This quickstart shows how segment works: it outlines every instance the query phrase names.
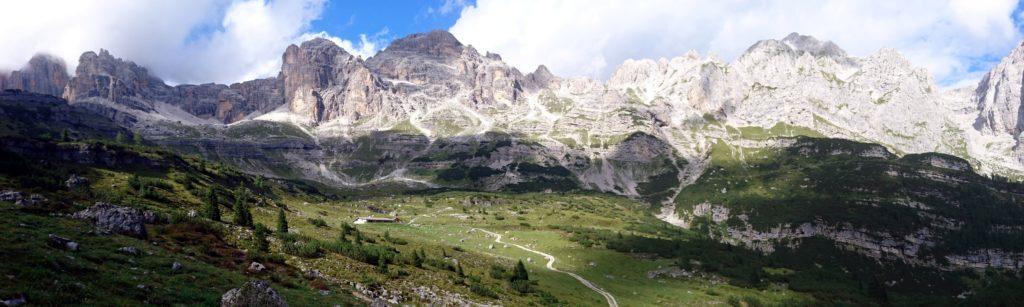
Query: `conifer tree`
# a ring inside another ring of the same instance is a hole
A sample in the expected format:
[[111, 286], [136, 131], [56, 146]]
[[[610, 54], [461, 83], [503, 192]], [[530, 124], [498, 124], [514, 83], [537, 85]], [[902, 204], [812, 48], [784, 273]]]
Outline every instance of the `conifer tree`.
[[525, 281], [529, 280], [529, 275], [522, 260], [519, 260], [516, 266], [513, 277], [511, 278], [514, 280], [523, 280]]
[[206, 195], [206, 199], [204, 211], [204, 215], [208, 218], [215, 221], [221, 221], [221, 214], [219, 206], [217, 203], [217, 198], [214, 190], [212, 186], [207, 189]]
[[235, 223], [240, 226], [251, 227], [253, 226], [252, 216], [246, 203], [246, 197], [244, 192], [240, 189], [236, 191], [234, 208], [235, 214]]
[[340, 229], [341, 228], [339, 239], [341, 241], [348, 241], [347, 236], [351, 233], [352, 227], [347, 223], [342, 222]]
[[253, 247], [255, 251], [261, 252], [265, 252], [269, 251], [269, 241], [267, 240], [267, 236], [270, 232], [269, 229], [261, 224], [255, 224], [254, 231], [254, 236]]
[[277, 220], [277, 229], [278, 233], [288, 233], [289, 229], [288, 224], [285, 213], [283, 209], [284, 208], [280, 208], [278, 213]]

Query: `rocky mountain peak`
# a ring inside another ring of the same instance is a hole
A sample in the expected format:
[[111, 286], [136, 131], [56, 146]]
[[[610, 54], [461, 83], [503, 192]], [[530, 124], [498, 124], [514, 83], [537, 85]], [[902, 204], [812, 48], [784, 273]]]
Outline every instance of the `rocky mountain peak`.
[[526, 89], [533, 90], [544, 88], [548, 86], [551, 82], [556, 80], [558, 78], [551, 73], [545, 65], [539, 65], [534, 72], [527, 74], [524, 78], [524, 86]]
[[822, 41], [812, 36], [804, 35], [795, 32], [788, 35], [781, 40], [770, 39], [759, 41], [747, 49], [737, 60], [739, 62], [763, 62], [770, 58], [780, 55], [784, 55], [789, 58], [796, 58], [806, 54], [810, 55], [817, 58], [829, 58], [841, 64], [848, 65], [856, 64], [854, 60], [848, 56], [846, 52], [830, 41]]
[[342, 117], [347, 117], [354, 120], [371, 114], [373, 110], [379, 110], [382, 92], [382, 84], [378, 78], [371, 73], [362, 60], [350, 54], [332, 42], [322, 38], [317, 38], [298, 45], [289, 46], [283, 56], [281, 75], [285, 101], [292, 112], [302, 115], [312, 122], [316, 123]]
[[435, 30], [425, 33], [419, 33], [410, 35], [392, 42], [382, 53], [393, 53], [397, 52], [406, 53], [410, 53], [442, 59], [458, 58], [462, 53], [465, 46], [455, 38], [455, 36], [448, 32], [443, 30]]
[[234, 84], [230, 86], [211, 83], [196, 85], [184, 84], [171, 87], [150, 74], [147, 69], [135, 63], [115, 57], [109, 51], [101, 49], [98, 53], [90, 51], [81, 54], [75, 77], [68, 82], [64, 95], [65, 99], [75, 103], [86, 101], [97, 103], [118, 109], [125, 108], [150, 113], [168, 112], [160, 105], [168, 105], [177, 107], [186, 112], [161, 113], [157, 118], [172, 119], [180, 121], [211, 120], [222, 123], [230, 123], [241, 120], [254, 113], [269, 111], [283, 103], [281, 81], [276, 78], [259, 79]]
[[148, 79], [161, 82], [158, 78], [151, 76], [146, 68], [138, 65], [134, 62], [115, 57], [106, 49], [100, 49], [99, 53], [88, 51], [82, 54], [79, 59], [79, 64], [76, 69], [76, 76], [83, 75], [101, 74], [119, 77], [136, 77], [142, 79]]
[[809, 53], [816, 57], [820, 57], [843, 58], [847, 57], [847, 53], [831, 41], [821, 41], [814, 37], [793, 32], [785, 37], [782, 41], [784, 43], [795, 51]]
[[1017, 47], [994, 68], [981, 79], [975, 92], [978, 107], [981, 111], [975, 123], [977, 128], [996, 133], [1008, 133], [1018, 137], [1024, 129], [1024, 114], [1022, 106], [1022, 86], [1024, 86], [1024, 42]]
[[90, 51], [83, 53], [80, 57], [75, 77], [70, 80], [63, 96], [70, 102], [91, 97], [101, 97], [135, 109], [150, 110], [152, 106], [151, 100], [155, 99], [165, 101], [168, 95], [168, 87], [159, 79], [150, 75], [147, 69], [138, 65], [133, 62], [114, 57], [109, 51], [102, 49], [97, 53]]
[[518, 100], [523, 90], [522, 83], [523, 75], [517, 70], [504, 63], [499, 55], [490, 52], [483, 56], [471, 46], [462, 45], [452, 34], [445, 31], [432, 31], [427, 33], [415, 34], [394, 41], [385, 49], [366, 61], [366, 65], [374, 74], [386, 82], [400, 95], [417, 96], [415, 104], [428, 104], [456, 97], [464, 99], [474, 106], [491, 105], [496, 102], [510, 102]]
[[[297, 46], [292, 45], [286, 50], [285, 56], [292, 52], [300, 51], [307, 54], [318, 55], [324, 55], [332, 57], [339, 56], [339, 55], [343, 57], [352, 55], [332, 41], [327, 39], [318, 37], [304, 42]], [[294, 46], [295, 49], [291, 48]]]
[[5, 89], [16, 89], [55, 96], [61, 96], [69, 79], [66, 66], [63, 60], [54, 56], [43, 54], [37, 54], [31, 58], [27, 65], [20, 70], [13, 71], [8, 75], [0, 73], [0, 88]]

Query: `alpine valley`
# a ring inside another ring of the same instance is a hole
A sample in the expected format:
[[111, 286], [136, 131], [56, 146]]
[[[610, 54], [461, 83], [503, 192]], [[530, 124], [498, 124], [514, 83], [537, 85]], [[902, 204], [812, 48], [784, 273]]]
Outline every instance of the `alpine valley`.
[[606, 81], [555, 76], [544, 65], [524, 74], [493, 53], [478, 51], [442, 30], [400, 38], [366, 60], [321, 37], [286, 48], [278, 76], [232, 84], [168, 85], [137, 64], [102, 50], [82, 53], [72, 76], [63, 60], [39, 54], [20, 70], [0, 74], [0, 215], [0, 274], [0, 298], [8, 304], [159, 305], [604, 305], [1018, 305], [1024, 298], [1024, 45], [1019, 46], [974, 86], [947, 90], [892, 48], [864, 57], [852, 57], [834, 43], [799, 34], [756, 42], [731, 63], [692, 52], [670, 59], [626, 60]]

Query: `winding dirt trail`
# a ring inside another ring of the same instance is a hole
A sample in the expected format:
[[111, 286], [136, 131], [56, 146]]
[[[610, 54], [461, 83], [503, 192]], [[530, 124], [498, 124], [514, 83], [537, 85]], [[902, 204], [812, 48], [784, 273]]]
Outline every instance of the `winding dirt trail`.
[[609, 307], [618, 307], [618, 303], [612, 294], [602, 289], [588, 280], [572, 272], [562, 271], [552, 266], [557, 259], [552, 255], [529, 248], [522, 245], [502, 241], [503, 236], [501, 234], [478, 228], [472, 228], [475, 230], [483, 232], [495, 238], [495, 243], [509, 244], [526, 251], [534, 253], [542, 256], [548, 260], [546, 266], [549, 270], [569, 275], [577, 280], [585, 286], [596, 292], [604, 297], [608, 303]]

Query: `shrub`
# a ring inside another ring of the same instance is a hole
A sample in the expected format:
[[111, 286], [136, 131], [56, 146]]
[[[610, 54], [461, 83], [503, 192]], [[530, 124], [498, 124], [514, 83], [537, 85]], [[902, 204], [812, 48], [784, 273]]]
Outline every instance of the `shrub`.
[[310, 244], [313, 242], [292, 242], [283, 245], [283, 252], [296, 256], [306, 258], [316, 258], [322, 256], [319, 247], [315, 244]]
[[214, 221], [221, 221], [221, 212], [218, 204], [216, 195], [212, 187], [209, 187], [206, 193], [206, 200], [204, 210], [204, 216]]
[[526, 280], [515, 280], [510, 283], [510, 284], [512, 288], [518, 292], [523, 293], [528, 293], [532, 292], [532, 288], [530, 282]]
[[248, 207], [243, 201], [236, 201], [234, 208], [235, 214], [235, 223], [240, 226], [248, 227], [252, 227], [253, 225], [252, 217]]
[[494, 279], [501, 280], [506, 280], [512, 276], [506, 268], [499, 265], [492, 265], [489, 272], [489, 276]]
[[328, 227], [328, 226], [327, 222], [319, 218], [311, 218], [307, 221], [312, 225], [319, 228], [324, 228]]
[[280, 233], [287, 233], [289, 230], [288, 223], [283, 209], [279, 209], [277, 219], [277, 232]]
[[471, 291], [472, 292], [478, 295], [495, 299], [499, 298], [498, 297], [497, 293], [489, 287], [481, 283], [477, 282], [471, 282], [468, 286]]
[[259, 252], [265, 252], [269, 251], [269, 243], [267, 237], [270, 231], [266, 227], [261, 224], [255, 224], [254, 230], [253, 243], [253, 249]]

